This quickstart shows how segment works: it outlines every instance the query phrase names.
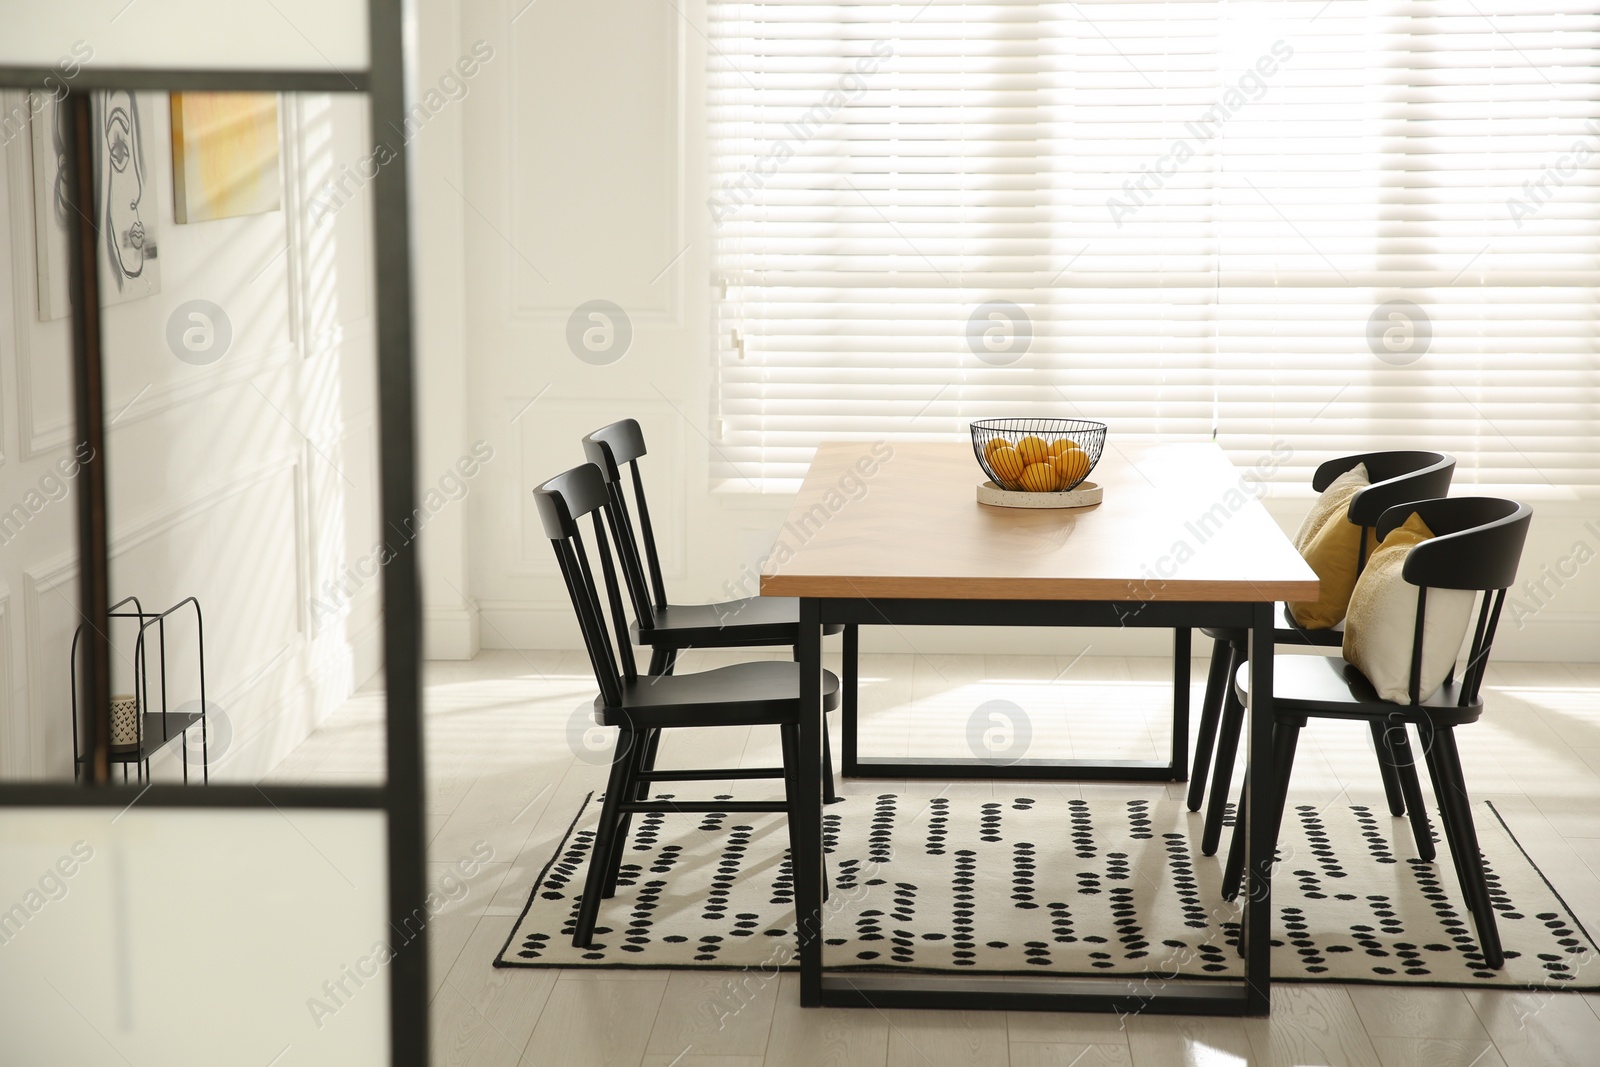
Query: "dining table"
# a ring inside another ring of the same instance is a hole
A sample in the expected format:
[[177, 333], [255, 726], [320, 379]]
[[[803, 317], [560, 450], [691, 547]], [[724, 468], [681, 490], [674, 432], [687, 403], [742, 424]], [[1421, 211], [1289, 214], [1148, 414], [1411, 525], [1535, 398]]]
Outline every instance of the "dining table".
[[[1086, 978], [877, 972], [828, 973], [824, 959], [826, 925], [822, 779], [817, 775], [799, 775], [804, 798], [791, 820], [801, 1002], [803, 1006], [1178, 1013], [1204, 1015], [1265, 1015], [1270, 1009], [1271, 874], [1275, 847], [1267, 817], [1275, 776], [1271, 755], [1273, 642], [1276, 602], [1315, 599], [1319, 581], [1261, 502], [1262, 484], [1234, 465], [1216, 443], [1150, 443], [1110, 440], [1089, 478], [1103, 490], [1101, 503], [1078, 508], [1016, 508], [979, 503], [975, 486], [985, 479], [969, 443], [955, 440], [827, 442], [818, 447], [760, 579], [760, 594], [799, 600], [800, 766], [820, 767], [823, 749], [823, 633], [826, 626], [953, 626], [1138, 627], [1175, 632], [1173, 755], [1167, 761], [1023, 760], [946, 757], [856, 759], [851, 723], [847, 771], [887, 777], [1180, 779], [1187, 736], [1189, 632], [1194, 628], [1249, 630], [1247, 772], [1239, 817], [1245, 820], [1246, 882], [1239, 940], [1243, 977], [1225, 979], [1143, 974]], [[1105, 706], [1073, 712], [1113, 717], [1120, 709]]]

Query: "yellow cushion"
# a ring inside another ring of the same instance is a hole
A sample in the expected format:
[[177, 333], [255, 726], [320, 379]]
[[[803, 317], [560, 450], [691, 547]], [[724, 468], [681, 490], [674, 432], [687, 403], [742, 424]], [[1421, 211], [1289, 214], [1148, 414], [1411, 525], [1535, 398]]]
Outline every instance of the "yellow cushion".
[[[1403, 579], [1402, 569], [1414, 545], [1434, 536], [1419, 515], [1413, 514], [1372, 552], [1351, 596], [1342, 649], [1345, 660], [1359, 669], [1383, 699], [1409, 704], [1409, 687], [1418, 589]], [[1419, 698], [1426, 700], [1440, 687], [1455, 662], [1470, 622], [1476, 595], [1472, 590], [1429, 588], [1425, 617]]]
[[1347, 521], [1350, 500], [1370, 483], [1365, 464], [1359, 464], [1334, 480], [1318, 498], [1296, 536], [1294, 543], [1320, 580], [1320, 594], [1316, 601], [1290, 602], [1289, 608], [1296, 622], [1306, 629], [1330, 629], [1343, 619], [1357, 578], [1358, 551], [1361, 528]]

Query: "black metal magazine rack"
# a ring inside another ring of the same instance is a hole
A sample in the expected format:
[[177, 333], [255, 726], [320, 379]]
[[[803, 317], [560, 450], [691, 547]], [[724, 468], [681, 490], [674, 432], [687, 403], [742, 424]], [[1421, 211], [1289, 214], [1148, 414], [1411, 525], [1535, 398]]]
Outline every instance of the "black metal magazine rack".
[[[128, 767], [133, 765], [135, 784], [150, 782], [150, 758], [175, 741], [181, 744], [182, 781], [188, 784], [190, 763], [194, 761], [188, 729], [197, 728], [200, 743], [199, 760], [202, 782], [209, 785], [209, 756], [203, 614], [198, 599], [190, 596], [161, 612], [146, 612], [139, 598], [130, 596], [111, 606], [108, 616], [114, 634], [117, 619], [138, 621], [133, 653], [134, 695], [137, 703], [138, 741], [132, 748], [110, 748], [108, 762], [122, 765], [122, 781], [128, 782]], [[198, 703], [171, 706], [172, 690], [169, 686], [166, 633], [167, 619], [189, 608], [193, 611], [195, 630]], [[74, 633], [71, 656], [72, 680], [72, 713], [75, 780], [83, 780], [89, 758], [80, 745], [80, 710], [78, 696], [78, 649], [85, 629], [81, 624]], [[155, 627], [156, 687], [152, 698], [150, 660], [151, 641], [146, 633]]]

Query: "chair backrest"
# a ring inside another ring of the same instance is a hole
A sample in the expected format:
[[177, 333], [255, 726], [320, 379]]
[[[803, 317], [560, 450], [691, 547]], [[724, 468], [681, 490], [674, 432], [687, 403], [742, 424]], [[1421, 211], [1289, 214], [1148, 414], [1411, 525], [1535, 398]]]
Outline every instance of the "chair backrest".
[[[553, 477], [532, 491], [546, 535], [550, 538], [579, 621], [585, 645], [606, 706], [621, 707], [623, 682], [632, 683], [638, 678], [626, 625], [621, 595], [602, 516], [611, 511], [611, 501], [601, 471], [594, 464], [586, 464]], [[583, 539], [581, 519], [591, 516], [617, 648], [621, 651], [620, 661], [607, 628], [606, 610], [601, 601]]]
[[1313, 476], [1312, 486], [1320, 494], [1339, 476], [1359, 465], [1365, 464], [1370, 483], [1353, 497], [1348, 507], [1347, 520], [1363, 528], [1358, 544], [1357, 570], [1364, 568], [1368, 547], [1368, 529], [1376, 527], [1380, 516], [1392, 506], [1443, 497], [1449, 492], [1456, 461], [1453, 456], [1430, 451], [1386, 451], [1340, 457], [1321, 464]]
[[1375, 529], [1380, 540], [1416, 513], [1435, 535], [1412, 549], [1401, 572], [1404, 580], [1419, 587], [1414, 636], [1410, 692], [1412, 703], [1419, 703], [1422, 642], [1428, 587], [1483, 592], [1459, 703], [1463, 706], [1476, 703], [1507, 590], [1514, 581], [1533, 512], [1527, 505], [1508, 499], [1489, 497], [1460, 497], [1412, 502], [1391, 507], [1380, 516]]
[[[601, 470], [618, 524], [614, 529], [630, 598], [640, 627], [649, 628], [654, 624], [655, 612], [666, 609], [667, 599], [638, 461], [646, 452], [642, 432], [636, 420], [625, 419], [600, 428], [583, 438], [585, 458]], [[629, 471], [638, 518], [637, 535], [623, 483], [624, 467]], [[643, 543], [643, 559], [639, 550], [640, 539]]]

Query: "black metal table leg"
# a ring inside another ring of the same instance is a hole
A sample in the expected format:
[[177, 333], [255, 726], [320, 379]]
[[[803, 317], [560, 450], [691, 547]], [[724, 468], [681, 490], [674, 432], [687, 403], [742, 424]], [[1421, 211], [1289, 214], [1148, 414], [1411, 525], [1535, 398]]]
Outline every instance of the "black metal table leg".
[[857, 624], [849, 624], [844, 627], [842, 638], [841, 685], [841, 721], [842, 733], [840, 773], [845, 777], [857, 777], [857, 737], [859, 682], [859, 633]]
[[1273, 726], [1274, 604], [1255, 604], [1250, 635], [1250, 672], [1246, 792], [1237, 817], [1246, 820], [1246, 899], [1240, 930], [1244, 940], [1248, 1014], [1262, 1016], [1270, 1012], [1271, 971], [1270, 948], [1272, 917], [1271, 878], [1276, 846], [1271, 810], [1277, 790], [1278, 770], [1272, 762]]
[[795, 846], [792, 862], [795, 881], [795, 897], [802, 1006], [819, 1006], [822, 1002], [822, 858], [823, 854], [822, 781], [816, 772], [822, 758], [821, 731], [826, 728], [822, 703], [822, 642], [820, 602], [812, 598], [800, 599], [799, 641], [796, 647], [801, 674], [800, 691], [799, 767], [798, 786], [801, 796], [791, 816], [791, 833]]
[[1188, 628], [1174, 629], [1173, 712], [1171, 747], [1171, 781], [1184, 781], [1189, 777], [1188, 760], [1190, 695], [1191, 645], [1192, 631]]

